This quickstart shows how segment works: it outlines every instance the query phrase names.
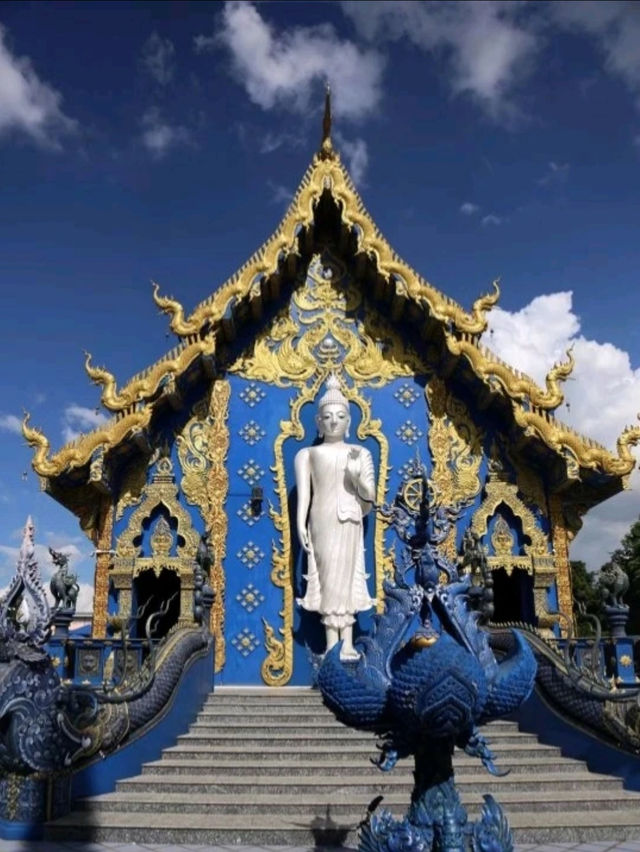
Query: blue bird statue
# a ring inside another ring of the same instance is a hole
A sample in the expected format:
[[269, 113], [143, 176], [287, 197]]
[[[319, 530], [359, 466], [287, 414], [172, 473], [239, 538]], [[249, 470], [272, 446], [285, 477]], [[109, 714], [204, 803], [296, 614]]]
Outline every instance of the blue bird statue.
[[455, 785], [452, 759], [455, 746], [480, 759], [489, 772], [499, 776], [492, 753], [478, 726], [514, 711], [531, 694], [537, 666], [527, 641], [514, 629], [514, 651], [499, 663], [489, 644], [489, 633], [479, 625], [481, 612], [469, 606], [470, 575], [461, 576], [455, 564], [438, 548], [460, 513], [460, 507], [434, 508], [425, 469], [417, 459], [415, 465], [421, 496], [411, 506], [400, 491], [392, 507], [379, 508], [405, 545], [402, 560], [396, 565], [394, 582], [385, 581], [385, 611], [375, 616], [371, 633], [357, 640], [358, 662], [340, 661], [340, 642], [327, 653], [318, 671], [318, 683], [325, 703], [343, 724], [378, 734], [381, 741], [377, 767], [389, 772], [399, 759], [413, 755], [415, 783], [406, 817], [397, 821], [386, 809], [369, 815], [359, 829], [359, 852], [456, 852], [471, 849], [475, 852], [503, 852], [514, 849], [511, 831], [502, 810], [493, 797], [487, 794], [480, 819], [470, 824]]

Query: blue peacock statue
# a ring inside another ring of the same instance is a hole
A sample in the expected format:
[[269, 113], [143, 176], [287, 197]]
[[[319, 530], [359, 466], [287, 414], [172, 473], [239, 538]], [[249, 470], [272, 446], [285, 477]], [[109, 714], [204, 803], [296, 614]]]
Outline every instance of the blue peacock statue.
[[480, 819], [470, 824], [455, 785], [452, 761], [455, 746], [480, 759], [490, 773], [499, 775], [492, 753], [478, 726], [514, 711], [528, 696], [534, 684], [536, 662], [527, 643], [515, 629], [512, 654], [498, 663], [489, 645], [488, 634], [481, 626], [481, 610], [469, 606], [470, 575], [460, 575], [455, 564], [442, 553], [440, 546], [460, 514], [460, 507], [435, 507], [424, 467], [415, 461], [419, 499], [410, 502], [401, 490], [392, 506], [380, 508], [404, 544], [402, 558], [396, 566], [394, 582], [385, 582], [385, 611], [375, 617], [371, 634], [357, 641], [360, 658], [355, 664], [340, 661], [340, 643], [327, 653], [318, 671], [318, 684], [326, 704], [343, 724], [376, 733], [381, 741], [377, 764], [382, 771], [390, 771], [400, 757], [415, 756], [414, 786], [408, 811], [402, 820], [395, 820], [388, 811], [374, 812], [360, 829], [359, 852], [434, 852], [472, 849], [476, 852], [496, 852], [513, 849], [512, 833], [499, 805], [487, 794]]

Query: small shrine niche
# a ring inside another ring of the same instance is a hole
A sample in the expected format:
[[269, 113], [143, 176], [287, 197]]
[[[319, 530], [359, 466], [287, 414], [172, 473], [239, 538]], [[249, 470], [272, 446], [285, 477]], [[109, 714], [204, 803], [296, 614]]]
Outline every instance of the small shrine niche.
[[152, 614], [158, 613], [153, 622], [153, 637], [159, 638], [165, 635], [175, 626], [185, 627], [194, 625], [193, 609], [194, 563], [199, 538], [192, 526], [190, 515], [179, 502], [172, 461], [167, 455], [158, 460], [151, 482], [144, 488], [141, 503], [132, 514], [126, 528], [118, 539], [110, 579], [118, 607], [118, 615], [123, 622], [132, 620], [130, 631], [132, 636], [140, 638], [145, 635], [145, 625]]

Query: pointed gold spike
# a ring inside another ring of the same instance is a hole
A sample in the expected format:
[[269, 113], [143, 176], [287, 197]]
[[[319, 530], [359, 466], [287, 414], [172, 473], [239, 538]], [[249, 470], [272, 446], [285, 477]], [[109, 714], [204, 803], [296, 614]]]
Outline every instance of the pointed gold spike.
[[325, 102], [322, 129], [322, 140], [320, 152], [321, 159], [332, 159], [335, 155], [331, 138], [332, 119], [331, 102], [331, 88], [327, 81], [325, 91]]

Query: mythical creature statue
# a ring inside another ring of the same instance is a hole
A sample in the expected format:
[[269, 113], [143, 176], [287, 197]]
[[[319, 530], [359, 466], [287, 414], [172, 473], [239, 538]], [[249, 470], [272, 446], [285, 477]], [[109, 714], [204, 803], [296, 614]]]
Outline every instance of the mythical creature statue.
[[194, 570], [194, 597], [193, 610], [196, 623], [203, 624], [205, 613], [211, 609], [214, 597], [214, 593], [209, 583], [214, 558], [209, 531], [201, 535], [196, 554]]
[[371, 510], [375, 496], [375, 482], [372, 456], [365, 447], [345, 443], [350, 423], [349, 403], [342, 393], [337, 376], [331, 375], [327, 381], [327, 391], [319, 401], [316, 424], [323, 443], [300, 450], [295, 457], [295, 470], [298, 499], [297, 512], [298, 536], [307, 556], [307, 584], [305, 596], [296, 602], [304, 609], [321, 613], [328, 651], [340, 640], [342, 659], [357, 659], [359, 653], [353, 648], [352, 635], [355, 613], [370, 609], [376, 602], [368, 593], [363, 534], [363, 516]]
[[513, 631], [514, 652], [498, 664], [489, 645], [487, 633], [478, 627], [479, 613], [470, 610], [467, 602], [471, 581], [470, 575], [461, 577], [455, 565], [438, 549], [460, 509], [434, 509], [424, 468], [416, 461], [423, 485], [419, 509], [411, 509], [400, 493], [392, 507], [381, 509], [406, 546], [393, 583], [385, 582], [385, 613], [375, 616], [372, 634], [357, 641], [361, 655], [356, 664], [341, 661], [339, 644], [327, 653], [317, 675], [325, 703], [344, 724], [377, 733], [381, 738], [379, 768], [388, 772], [400, 757], [415, 756], [415, 784], [408, 812], [403, 820], [395, 820], [388, 812], [374, 813], [360, 830], [360, 852], [398, 852], [402, 850], [463, 850], [468, 844], [475, 850], [512, 850], [511, 832], [498, 804], [486, 795], [482, 817], [469, 826], [454, 783], [452, 759], [455, 746], [480, 759], [490, 772], [498, 775], [489, 746], [476, 726], [514, 711], [529, 694], [535, 678], [536, 664], [529, 647], [517, 631]]
[[55, 565], [57, 570], [53, 575], [50, 582], [50, 589], [55, 601], [55, 610], [68, 610], [75, 612], [76, 604], [79, 591], [79, 585], [77, 582], [77, 575], [69, 569], [68, 564], [69, 560], [69, 556], [61, 552], [56, 551], [49, 547], [49, 552]]
[[462, 552], [459, 567], [460, 574], [469, 574], [471, 579], [471, 587], [469, 591], [469, 605], [480, 613], [479, 623], [483, 624], [489, 621], [494, 613], [493, 575], [479, 537], [470, 527], [465, 530], [462, 541]]
[[605, 605], [622, 608], [626, 607], [622, 599], [629, 588], [629, 579], [626, 573], [616, 561], [613, 559], [601, 569], [597, 579], [598, 585], [602, 592]]

